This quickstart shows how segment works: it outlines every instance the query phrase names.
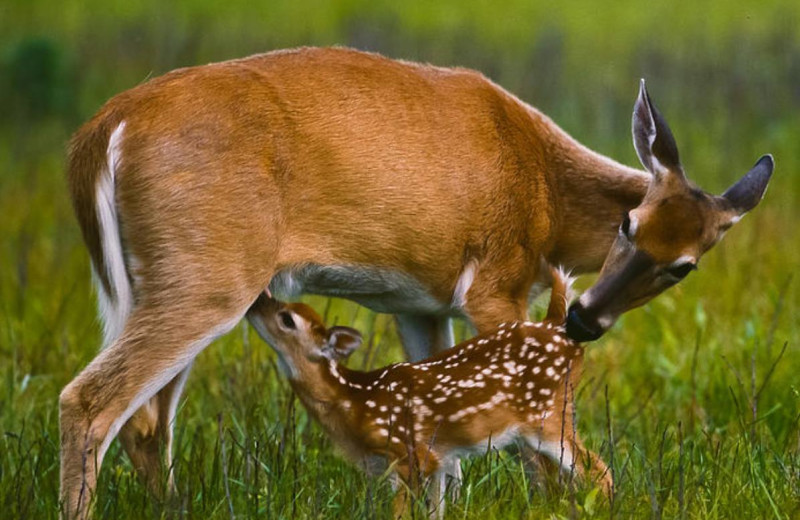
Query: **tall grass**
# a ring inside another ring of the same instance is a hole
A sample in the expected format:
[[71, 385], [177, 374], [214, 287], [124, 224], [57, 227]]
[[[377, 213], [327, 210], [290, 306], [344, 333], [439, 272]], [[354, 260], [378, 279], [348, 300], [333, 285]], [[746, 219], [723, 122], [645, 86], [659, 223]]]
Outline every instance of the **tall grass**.
[[[797, 232], [800, 53], [797, 2], [671, 3], [597, 3], [467, 2], [269, 2], [107, 2], [66, 0], [56, 12], [49, 2], [10, 2], [0, 9], [0, 210], [0, 518], [56, 518], [58, 509], [58, 391], [94, 357], [99, 341], [87, 259], [63, 184], [63, 147], [69, 134], [109, 96], [171, 68], [300, 44], [350, 44], [400, 57], [476, 67], [551, 116], [581, 141], [628, 164], [636, 163], [629, 136], [630, 112], [639, 76], [646, 76], [651, 93], [673, 127], [690, 176], [706, 189], [720, 192], [748, 169], [760, 153], [773, 152], [778, 166], [767, 197], [702, 261], [700, 271], [640, 310], [629, 313], [606, 337], [590, 348], [577, 403], [579, 431], [613, 468], [617, 491], [611, 503], [581, 483], [548, 492], [515, 454], [493, 453], [465, 462], [465, 485], [448, 518], [633, 517], [672, 518], [791, 518], [800, 516], [800, 436], [798, 279], [792, 275], [800, 261]], [[102, 518], [388, 518], [392, 492], [386, 479], [369, 480], [342, 460], [292, 396], [269, 350], [244, 325], [208, 348], [197, 360], [177, 417], [175, 455], [178, 498], [167, 503], [156, 503], [143, 489], [117, 445], [108, 453], [99, 484], [96, 510]], [[378, 366], [402, 357], [392, 320], [346, 302], [309, 298], [333, 320], [365, 330], [369, 344], [349, 364], [356, 367]]]

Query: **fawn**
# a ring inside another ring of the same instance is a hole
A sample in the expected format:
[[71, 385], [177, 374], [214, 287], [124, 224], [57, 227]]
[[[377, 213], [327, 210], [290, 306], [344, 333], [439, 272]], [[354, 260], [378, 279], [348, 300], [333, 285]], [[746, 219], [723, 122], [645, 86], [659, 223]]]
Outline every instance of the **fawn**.
[[[612, 479], [607, 468], [597, 455], [584, 448], [573, 427], [572, 390], [580, 375], [583, 348], [566, 336], [564, 328], [569, 280], [560, 272], [556, 272], [547, 315], [543, 323], [517, 322], [502, 324], [492, 332], [480, 335], [419, 363], [398, 363], [370, 372], [353, 371], [337, 364], [361, 345], [361, 335], [355, 328], [337, 326], [327, 329], [315, 311], [303, 303], [282, 303], [263, 292], [247, 313], [258, 334], [276, 350], [281, 368], [308, 411], [348, 456], [361, 464], [373, 474], [382, 460], [393, 465], [393, 471], [416, 493], [431, 476], [434, 483], [428, 498], [440, 514], [446, 474], [457, 474], [452, 467], [464, 453], [478, 452], [520, 441], [557, 463], [560, 468], [599, 480], [606, 492], [611, 491]], [[408, 507], [404, 486], [395, 500], [396, 512]]]

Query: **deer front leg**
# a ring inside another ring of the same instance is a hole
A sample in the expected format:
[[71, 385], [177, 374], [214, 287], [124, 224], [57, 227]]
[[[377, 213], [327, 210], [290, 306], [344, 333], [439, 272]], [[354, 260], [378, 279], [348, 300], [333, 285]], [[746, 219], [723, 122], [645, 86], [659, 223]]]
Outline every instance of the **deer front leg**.
[[428, 496], [428, 503], [429, 517], [437, 519], [441, 519], [444, 517], [446, 508], [446, 499], [448, 496], [451, 502], [455, 502], [459, 498], [462, 476], [460, 462], [458, 458], [453, 456], [442, 459], [441, 464], [432, 475], [427, 496]]
[[[510, 258], [484, 263], [478, 268], [475, 278], [466, 295], [464, 310], [479, 333], [484, 333], [497, 327], [500, 323], [527, 319], [528, 296], [540, 270], [540, 259], [535, 260], [518, 251]], [[545, 284], [548, 280], [542, 280]]]
[[443, 316], [404, 314], [398, 314], [396, 318], [397, 327], [407, 358], [413, 362], [419, 361], [453, 346], [454, 340], [451, 321], [449, 317]]
[[488, 293], [476, 291], [476, 295], [467, 301], [466, 308], [469, 317], [479, 334], [484, 333], [495, 328], [501, 323], [527, 319], [527, 293], [517, 296], [513, 296], [508, 294]]
[[393, 502], [393, 519], [410, 519], [415, 517], [414, 510], [416, 502], [420, 495], [420, 477], [418, 471], [405, 461], [397, 464], [395, 469], [396, 487], [396, 493]]
[[[426, 504], [417, 501], [427, 499], [430, 507], [427, 508], [428, 515], [432, 517], [436, 514], [438, 508], [434, 508], [440, 503], [440, 497], [438, 493], [442, 490], [436, 484], [437, 477], [445, 477], [440, 464], [439, 454], [426, 447], [418, 446], [414, 450], [409, 449], [409, 455], [397, 461], [395, 465], [395, 475], [400, 481], [393, 503], [394, 511], [394, 518], [417, 518], [418, 507]], [[432, 477], [435, 485], [430, 486]]]

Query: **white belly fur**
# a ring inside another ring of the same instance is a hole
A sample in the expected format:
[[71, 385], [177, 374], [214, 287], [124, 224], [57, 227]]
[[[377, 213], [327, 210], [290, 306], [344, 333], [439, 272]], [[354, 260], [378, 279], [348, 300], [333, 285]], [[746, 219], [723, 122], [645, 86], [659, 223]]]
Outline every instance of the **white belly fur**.
[[438, 300], [418, 281], [409, 275], [395, 271], [366, 266], [320, 265], [305, 265], [279, 271], [270, 282], [269, 289], [277, 298], [295, 298], [304, 293], [347, 298], [378, 312], [400, 314], [421, 314], [460, 315], [460, 304], [464, 303], [460, 298], [455, 307], [451, 301], [443, 302]]
[[449, 449], [443, 459], [442, 465], [446, 466], [461, 458], [465, 458], [471, 455], [484, 455], [490, 451], [502, 449], [507, 447], [517, 442], [521, 438], [516, 427], [511, 427], [479, 442], [470, 446], [460, 446]]
[[[396, 271], [367, 266], [347, 265], [325, 265], [309, 264], [281, 270], [276, 273], [269, 284], [269, 291], [278, 298], [293, 299], [305, 293], [350, 299], [377, 312], [396, 314], [413, 314], [464, 317], [468, 293], [478, 270], [478, 262], [473, 259], [467, 263], [454, 284], [455, 289], [450, 301], [444, 302], [435, 298], [424, 285], [410, 275]], [[529, 290], [529, 303], [551, 284], [548, 269], [541, 269], [542, 276]]]

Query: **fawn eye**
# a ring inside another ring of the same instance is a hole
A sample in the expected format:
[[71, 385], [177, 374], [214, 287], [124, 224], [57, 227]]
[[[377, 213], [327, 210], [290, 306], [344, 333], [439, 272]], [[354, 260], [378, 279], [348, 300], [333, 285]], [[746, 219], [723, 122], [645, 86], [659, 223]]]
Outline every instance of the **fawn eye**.
[[670, 266], [665, 269], [668, 274], [677, 279], [681, 279], [688, 275], [691, 271], [697, 269], [696, 264], [689, 262], [688, 262], [675, 266]]
[[290, 313], [288, 312], [280, 312], [279, 315], [281, 322], [285, 328], [293, 330], [296, 329], [295, 323]]
[[630, 231], [631, 221], [629, 215], [626, 213], [620, 226], [620, 232], [625, 236], [630, 239], [630, 234], [629, 236]]

